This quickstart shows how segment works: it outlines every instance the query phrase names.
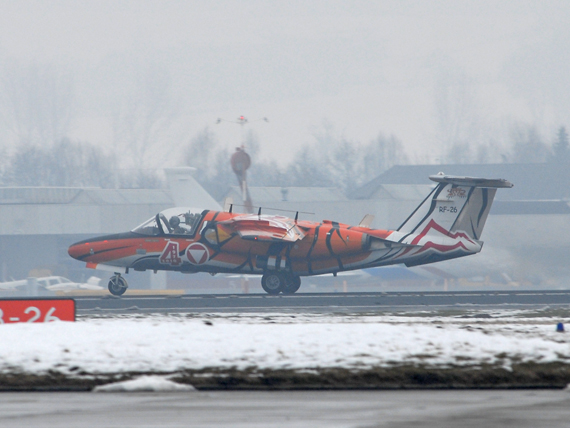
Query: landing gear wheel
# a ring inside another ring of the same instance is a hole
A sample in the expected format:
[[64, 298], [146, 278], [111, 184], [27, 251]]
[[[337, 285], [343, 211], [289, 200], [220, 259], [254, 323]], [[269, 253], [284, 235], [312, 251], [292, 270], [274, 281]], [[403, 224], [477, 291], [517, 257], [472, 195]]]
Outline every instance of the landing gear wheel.
[[261, 281], [262, 287], [268, 294], [275, 295], [279, 294], [286, 286], [286, 282], [285, 277], [282, 273], [277, 272], [268, 273], [263, 275]]
[[127, 281], [121, 276], [118, 274], [110, 278], [108, 285], [108, 289], [110, 293], [116, 296], [120, 296], [125, 293], [125, 292], [128, 287]]
[[282, 291], [283, 294], [293, 294], [300, 288], [301, 284], [301, 278], [298, 276], [292, 275], [287, 277], [287, 282], [286, 286]]

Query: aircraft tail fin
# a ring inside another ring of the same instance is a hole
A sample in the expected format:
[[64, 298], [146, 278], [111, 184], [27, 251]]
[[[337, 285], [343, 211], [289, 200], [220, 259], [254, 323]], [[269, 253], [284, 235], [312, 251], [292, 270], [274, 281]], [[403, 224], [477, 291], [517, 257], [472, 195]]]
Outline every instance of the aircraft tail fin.
[[439, 234], [444, 233], [448, 235], [461, 231], [466, 234], [472, 239], [479, 240], [493, 201], [497, 188], [509, 188], [514, 186], [508, 180], [450, 176], [440, 173], [428, 178], [439, 183], [398, 229], [399, 232], [407, 234]]
[[370, 226], [375, 217], [373, 216], [375, 215], [367, 214], [366, 214], [359, 224], [358, 226], [364, 228], [370, 228]]

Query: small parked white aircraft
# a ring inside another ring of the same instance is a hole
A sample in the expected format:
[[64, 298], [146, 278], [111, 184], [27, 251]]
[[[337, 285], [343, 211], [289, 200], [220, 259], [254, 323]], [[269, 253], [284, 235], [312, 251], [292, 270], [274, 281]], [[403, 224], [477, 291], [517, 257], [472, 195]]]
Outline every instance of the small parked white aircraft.
[[0, 291], [23, 291], [28, 288], [26, 287], [35, 286], [34, 279], [39, 288], [54, 292], [59, 291], [90, 290], [103, 290], [104, 288], [98, 285], [101, 279], [93, 276], [88, 279], [86, 283], [80, 283], [74, 282], [64, 277], [58, 276], [47, 276], [49, 277], [32, 278], [20, 280], [5, 282], [0, 283]]

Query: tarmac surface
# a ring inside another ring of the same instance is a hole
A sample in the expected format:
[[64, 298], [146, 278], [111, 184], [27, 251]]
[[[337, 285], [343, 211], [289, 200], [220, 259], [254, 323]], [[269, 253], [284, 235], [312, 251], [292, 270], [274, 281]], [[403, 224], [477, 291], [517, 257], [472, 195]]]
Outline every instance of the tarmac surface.
[[297, 312], [321, 312], [325, 313], [338, 312], [377, 312], [399, 310], [444, 309], [454, 308], [468, 309], [512, 308], [567, 307], [570, 303], [570, 290], [548, 290], [510, 291], [418, 292], [375, 292], [345, 293], [301, 293], [293, 295], [272, 296], [265, 294], [219, 294], [185, 295], [128, 296], [116, 297], [111, 295], [86, 297], [75, 297], [77, 314], [104, 314], [167, 312], [280, 312], [284, 311]]
[[487, 427], [548, 428], [568, 427], [570, 416], [570, 392], [560, 390], [509, 390], [437, 391], [324, 391], [250, 392], [124, 393], [0, 393], [0, 427], [18, 428], [23, 427], [45, 428], [120, 427], [215, 427], [219, 426], [240, 427], [328, 427], [372, 428], [376, 427], [483, 428]]

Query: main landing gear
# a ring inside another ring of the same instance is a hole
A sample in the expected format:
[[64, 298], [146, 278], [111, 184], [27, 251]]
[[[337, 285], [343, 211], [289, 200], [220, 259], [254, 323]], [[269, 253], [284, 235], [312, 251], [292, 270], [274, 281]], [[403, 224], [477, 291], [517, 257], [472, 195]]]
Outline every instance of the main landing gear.
[[300, 288], [301, 280], [299, 276], [287, 273], [275, 271], [267, 273], [262, 276], [262, 287], [268, 294], [275, 295], [280, 293], [287, 294], [293, 294]]
[[110, 293], [116, 296], [120, 296], [125, 293], [128, 287], [127, 281], [118, 273], [116, 273], [115, 276], [111, 277], [108, 283], [108, 289]]

